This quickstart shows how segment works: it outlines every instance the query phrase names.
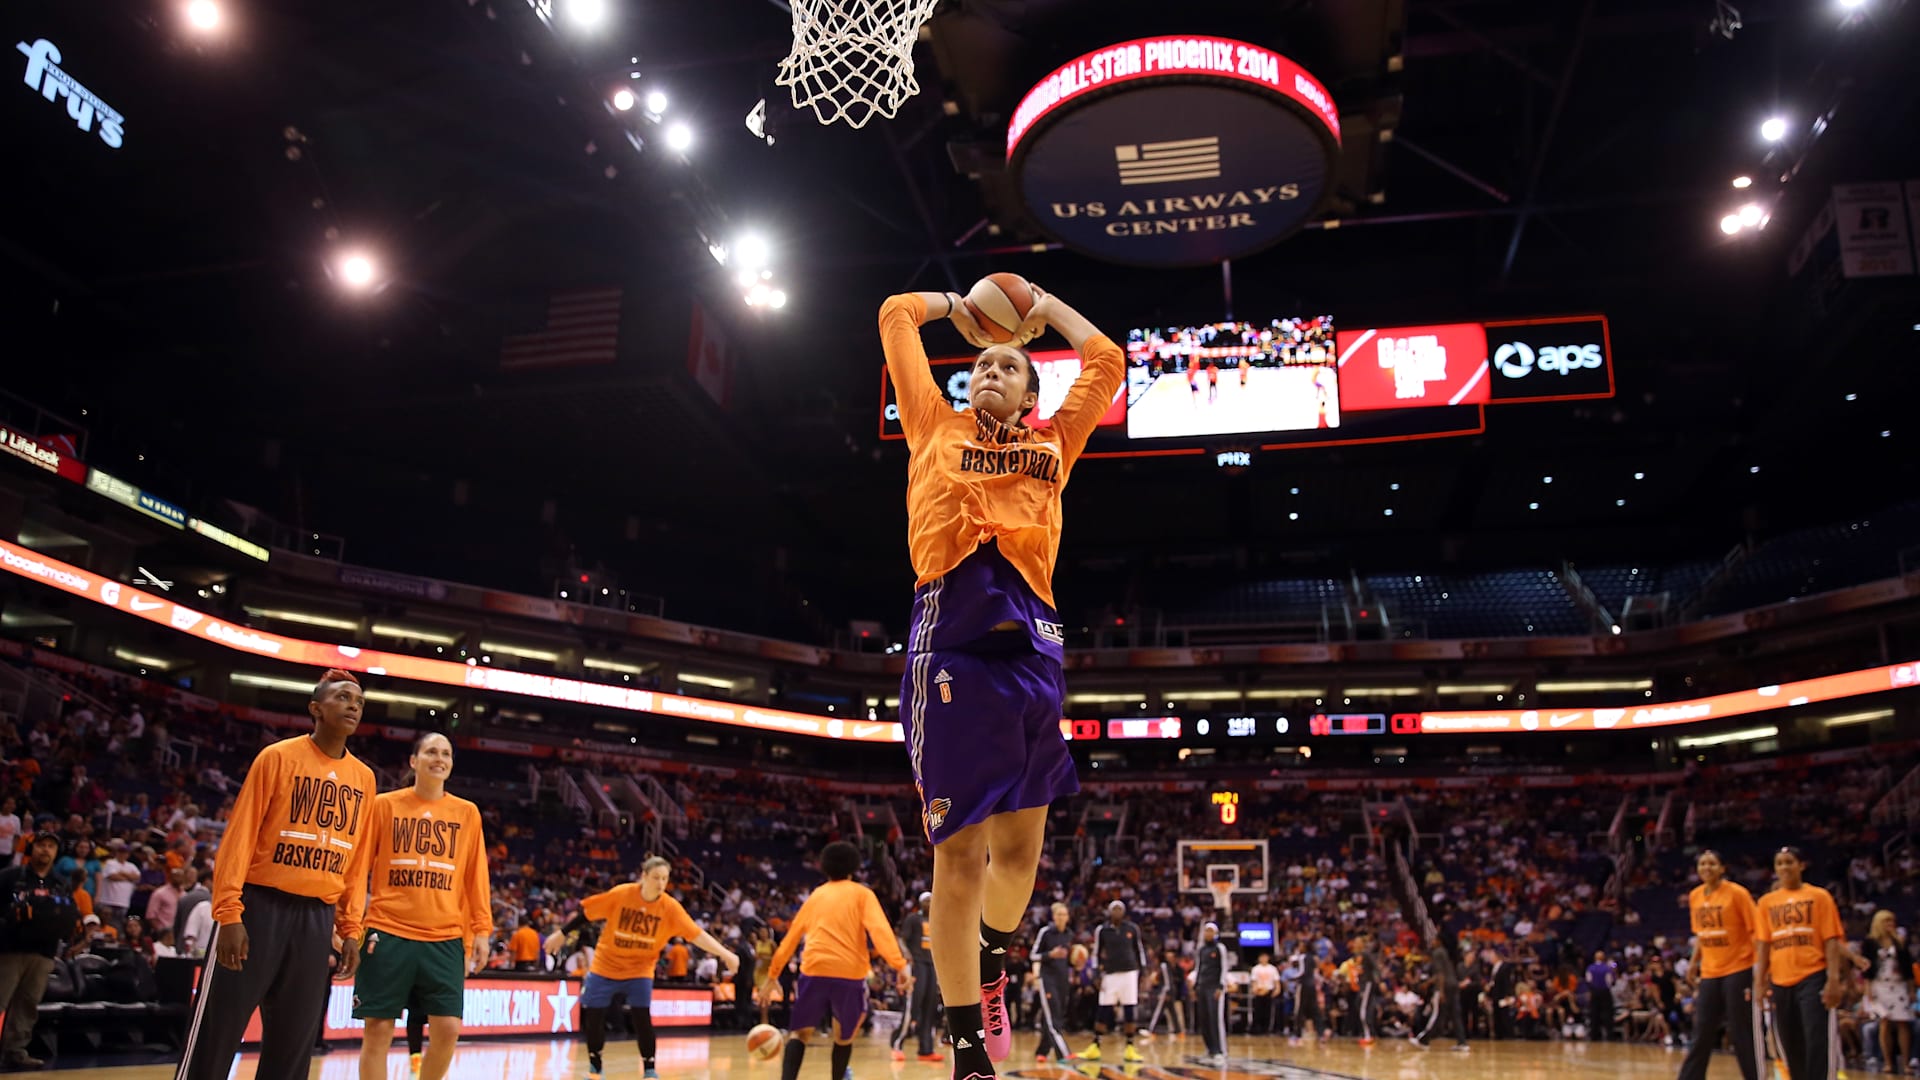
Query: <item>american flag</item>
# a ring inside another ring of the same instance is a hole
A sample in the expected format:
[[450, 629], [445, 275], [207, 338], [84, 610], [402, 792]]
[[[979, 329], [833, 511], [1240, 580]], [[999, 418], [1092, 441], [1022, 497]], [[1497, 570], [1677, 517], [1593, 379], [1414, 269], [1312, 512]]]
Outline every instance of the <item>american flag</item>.
[[502, 341], [500, 369], [507, 370], [610, 364], [616, 361], [622, 296], [620, 287], [556, 292], [549, 297], [545, 330], [509, 336]]

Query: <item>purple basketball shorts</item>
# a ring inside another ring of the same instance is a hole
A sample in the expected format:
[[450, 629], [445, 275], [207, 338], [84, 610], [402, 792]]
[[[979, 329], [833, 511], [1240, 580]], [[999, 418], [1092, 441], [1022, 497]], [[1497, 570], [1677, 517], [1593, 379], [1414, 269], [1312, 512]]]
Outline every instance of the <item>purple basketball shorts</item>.
[[1043, 806], [1079, 791], [1076, 769], [1060, 730], [1065, 686], [1060, 663], [1051, 657], [1029, 652], [982, 653], [959, 650], [931, 650], [908, 654], [900, 701], [906, 739], [922, 806], [922, 824], [929, 841], [936, 845], [957, 831], [997, 814]]
[[798, 979], [789, 1022], [790, 1030], [821, 1028], [830, 1014], [836, 1025], [850, 1035], [867, 1010], [868, 1003], [866, 981], [858, 979], [802, 975]]

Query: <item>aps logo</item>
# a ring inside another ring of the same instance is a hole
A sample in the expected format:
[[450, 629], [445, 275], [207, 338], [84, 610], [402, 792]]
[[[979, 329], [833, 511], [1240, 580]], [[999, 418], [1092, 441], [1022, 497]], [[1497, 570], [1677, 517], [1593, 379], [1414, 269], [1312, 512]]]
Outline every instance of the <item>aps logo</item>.
[[1583, 345], [1547, 346], [1536, 350], [1526, 343], [1516, 341], [1501, 344], [1492, 357], [1493, 364], [1504, 376], [1515, 379], [1524, 378], [1536, 369], [1565, 376], [1579, 370], [1600, 368], [1604, 362], [1601, 346], [1597, 343]]

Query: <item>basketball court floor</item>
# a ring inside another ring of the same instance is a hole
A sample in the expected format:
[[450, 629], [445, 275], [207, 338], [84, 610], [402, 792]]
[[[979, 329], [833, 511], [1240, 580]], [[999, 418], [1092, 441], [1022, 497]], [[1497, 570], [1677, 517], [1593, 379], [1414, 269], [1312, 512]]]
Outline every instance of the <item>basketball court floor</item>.
[[1137, 401], [1129, 406], [1127, 421], [1129, 438], [1200, 436], [1273, 431], [1312, 430], [1319, 424], [1319, 394], [1313, 379], [1315, 372], [1330, 369], [1304, 366], [1280, 368], [1251, 368], [1247, 386], [1240, 386], [1237, 368], [1220, 368], [1216, 394], [1210, 395], [1206, 373], [1199, 373], [1196, 392], [1189, 387], [1185, 372], [1166, 373], [1155, 379]]
[[[1016, 1035], [1014, 1055], [1002, 1065], [1002, 1076], [1030, 1080], [1342, 1080], [1460, 1080], [1497, 1077], [1501, 1080], [1671, 1080], [1679, 1068], [1681, 1052], [1643, 1045], [1531, 1042], [1476, 1043], [1470, 1053], [1458, 1054], [1441, 1047], [1423, 1050], [1400, 1040], [1382, 1040], [1370, 1048], [1339, 1038], [1317, 1046], [1289, 1047], [1283, 1038], [1260, 1037], [1232, 1039], [1229, 1066], [1208, 1068], [1195, 1063], [1204, 1050], [1199, 1037], [1160, 1038], [1141, 1048], [1148, 1061], [1139, 1065], [1119, 1064], [1117, 1040], [1107, 1039], [1105, 1062], [1033, 1066], [1034, 1036]], [[568, 1039], [527, 1039], [462, 1045], [449, 1072], [452, 1080], [581, 1080], [587, 1071], [584, 1044]], [[727, 1033], [710, 1038], [697, 1036], [662, 1038], [657, 1063], [662, 1080], [732, 1077], [742, 1080], [778, 1080], [780, 1060], [750, 1061], [742, 1034]], [[887, 1044], [876, 1037], [858, 1042], [851, 1067], [855, 1080], [948, 1080], [948, 1066], [890, 1062]], [[170, 1080], [171, 1065], [60, 1070], [61, 1080]], [[358, 1080], [358, 1051], [344, 1047], [313, 1062], [312, 1080]], [[605, 1060], [609, 1080], [638, 1080], [641, 1068], [632, 1042], [610, 1043]], [[830, 1066], [825, 1042], [816, 1040], [802, 1069], [802, 1080], [825, 1080]], [[1735, 1061], [1721, 1054], [1710, 1067], [1709, 1080], [1739, 1077]], [[389, 1057], [388, 1080], [409, 1080], [404, 1052]], [[253, 1080], [255, 1058], [242, 1056], [233, 1080]]]

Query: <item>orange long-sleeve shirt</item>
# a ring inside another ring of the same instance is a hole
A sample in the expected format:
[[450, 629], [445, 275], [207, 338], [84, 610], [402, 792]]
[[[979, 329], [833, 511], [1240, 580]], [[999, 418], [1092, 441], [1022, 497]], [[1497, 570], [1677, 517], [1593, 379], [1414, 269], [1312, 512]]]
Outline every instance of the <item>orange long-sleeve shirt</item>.
[[1698, 939], [1701, 978], [1719, 978], [1753, 968], [1755, 960], [1755, 933], [1757, 918], [1755, 902], [1746, 887], [1730, 881], [1723, 881], [1710, 897], [1704, 885], [1695, 887], [1688, 896], [1692, 928]]
[[1061, 494], [1072, 468], [1125, 377], [1125, 353], [1109, 339], [1097, 334], [1082, 345], [1083, 371], [1044, 430], [1004, 424], [969, 407], [956, 413], [933, 380], [919, 332], [926, 305], [914, 294], [890, 296], [879, 312], [880, 334], [910, 452], [908, 502], [910, 555], [919, 586], [945, 575], [991, 538], [1037, 597], [1053, 607], [1052, 578], [1061, 535]]
[[673, 896], [664, 892], [652, 902], [644, 899], [641, 883], [629, 882], [581, 901], [581, 913], [589, 920], [606, 922], [590, 965], [589, 972], [614, 981], [653, 977], [662, 951], [673, 936], [697, 940], [703, 931]]
[[869, 947], [897, 971], [906, 969], [907, 961], [872, 889], [850, 880], [828, 881], [814, 890], [803, 904], [772, 959], [767, 971], [776, 974], [784, 969], [804, 937], [806, 946], [800, 971], [807, 976], [865, 979], [870, 972]]
[[[376, 796], [372, 818], [370, 870], [372, 877], [364, 925], [418, 941], [471, 940], [492, 935], [491, 892], [481, 814], [473, 802], [448, 794], [429, 802], [408, 788]], [[358, 889], [349, 886], [347, 903], [352, 903]]]
[[351, 881], [366, 879], [370, 849], [370, 822], [377, 785], [373, 771], [349, 752], [336, 759], [323, 753], [310, 737], [302, 735], [277, 742], [262, 750], [251, 765], [237, 798], [216, 859], [212, 893], [212, 916], [221, 925], [240, 922], [244, 907], [240, 893], [244, 884], [255, 884], [337, 905], [335, 930], [344, 938], [358, 938], [361, 922], [356, 904], [338, 904]]

